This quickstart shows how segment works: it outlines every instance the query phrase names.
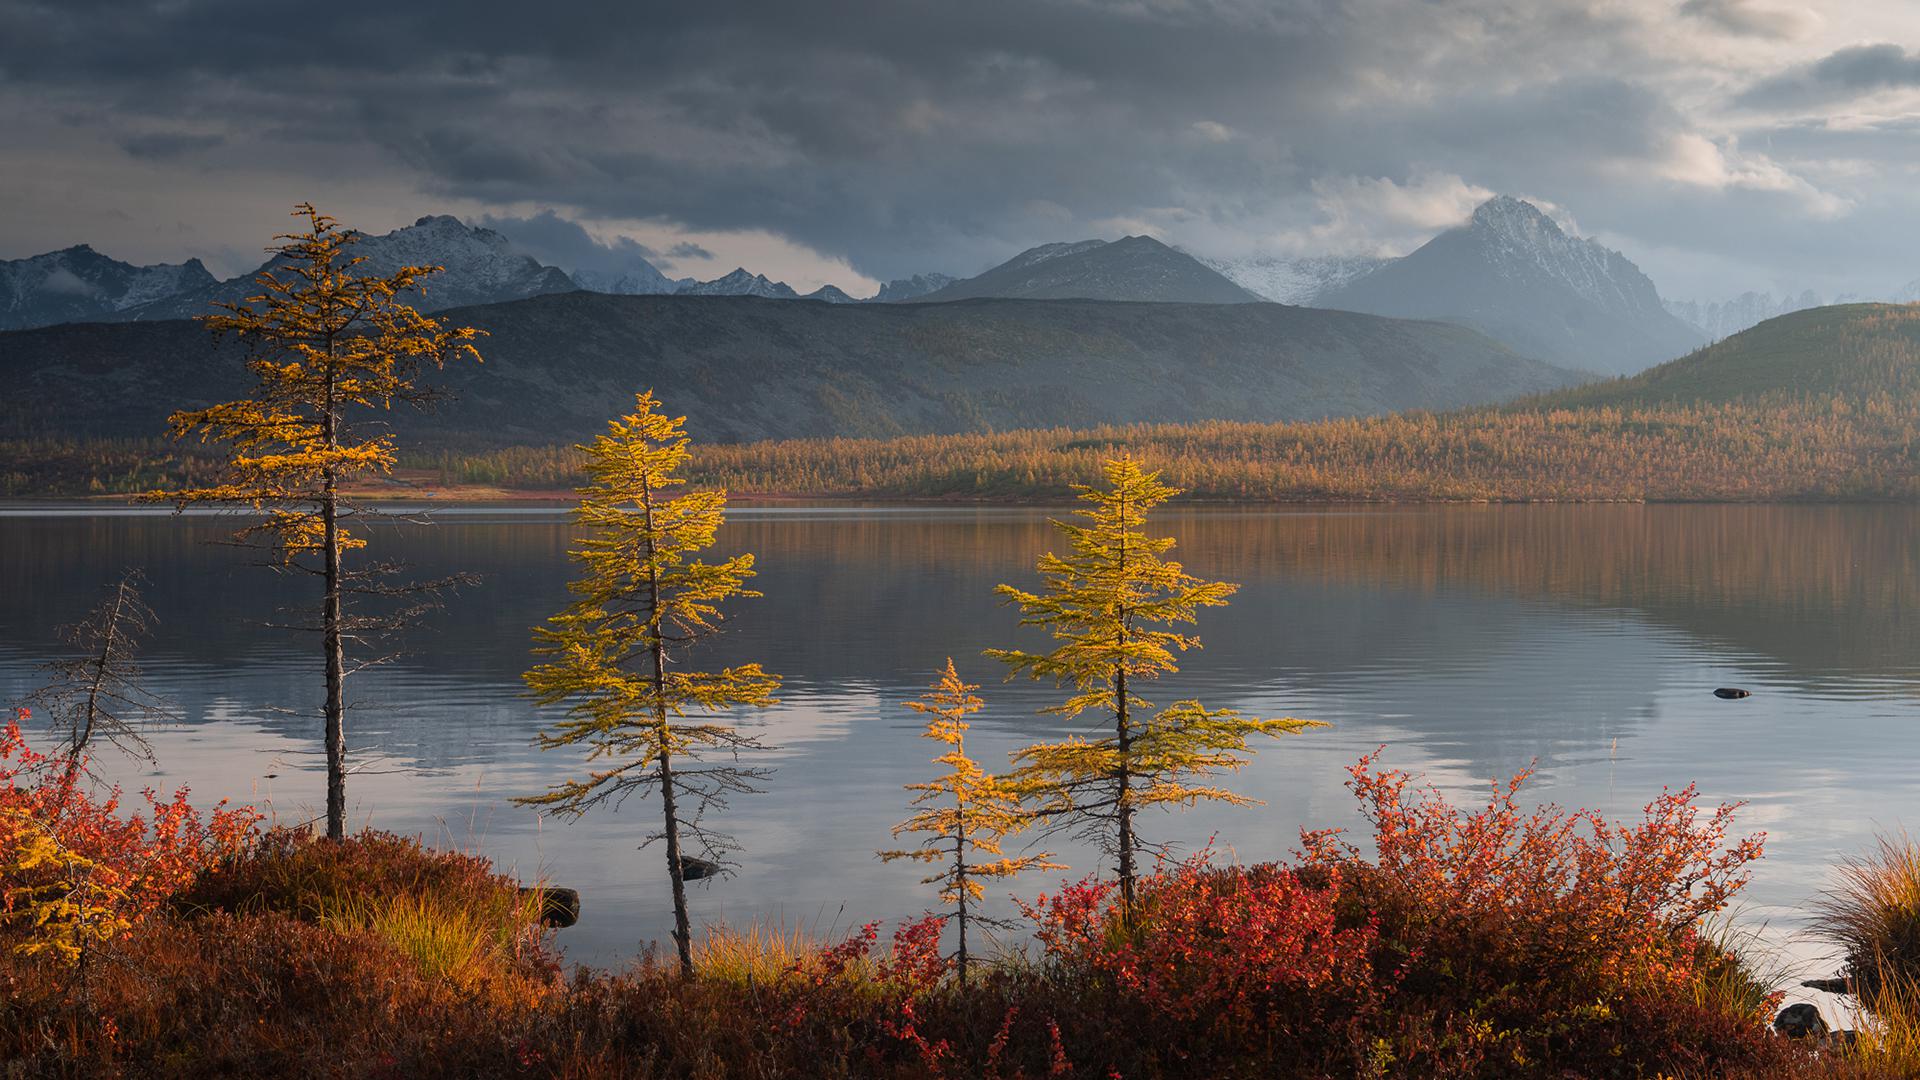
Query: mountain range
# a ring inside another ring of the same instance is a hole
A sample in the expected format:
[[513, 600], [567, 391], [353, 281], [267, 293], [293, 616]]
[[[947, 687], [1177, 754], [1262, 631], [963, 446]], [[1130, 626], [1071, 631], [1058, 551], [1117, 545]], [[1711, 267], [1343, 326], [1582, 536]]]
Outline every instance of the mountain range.
[[[595, 435], [636, 391], [656, 387], [705, 442], [806, 436], [869, 436], [1158, 421], [1298, 419], [1465, 406], [1558, 389], [1577, 381], [1572, 374], [1523, 357], [1474, 331], [1447, 324], [1269, 304], [1129, 303], [981, 298], [962, 303], [835, 304], [727, 296], [611, 296], [576, 291], [446, 312], [447, 320], [485, 330], [484, 364], [458, 363], [430, 380], [449, 391], [449, 401], [425, 416], [396, 411], [393, 422], [408, 437], [439, 445], [478, 446], [579, 441]], [[0, 334], [0, 438], [159, 436], [168, 412], [236, 397], [250, 381], [237, 345], [216, 346], [196, 322], [140, 322], [66, 325]]]
[[182, 263], [136, 266], [106, 257], [83, 243], [70, 248], [18, 260], [0, 262], [0, 331], [61, 323], [105, 320], [162, 299], [210, 287], [217, 281], [197, 258]]
[[[419, 307], [436, 310], [580, 290], [621, 295], [746, 296], [831, 303], [932, 303], [984, 299], [1080, 299], [1174, 303], [1243, 304], [1264, 301], [1455, 323], [1478, 330], [1521, 353], [1557, 366], [1611, 375], [1636, 372], [1771, 316], [1811, 304], [1812, 295], [1776, 301], [1766, 294], [1748, 294], [1720, 304], [1665, 301], [1633, 262], [1593, 241], [1570, 235], [1528, 202], [1499, 196], [1478, 207], [1470, 221], [1399, 259], [1359, 256], [1199, 258], [1144, 236], [1037, 245], [969, 279], [931, 273], [891, 281], [863, 300], [829, 284], [807, 294], [743, 267], [709, 281], [669, 277], [637, 253], [591, 270], [542, 265], [492, 229], [469, 226], [450, 216], [430, 216], [384, 235], [363, 235], [355, 250], [375, 273], [409, 264], [441, 264], [447, 271], [428, 280]], [[217, 282], [196, 259], [173, 266], [135, 267], [81, 247], [0, 264], [0, 330], [67, 322], [170, 319], [202, 314], [211, 302], [231, 302], [255, 293], [252, 273]]]
[[[413, 225], [379, 236], [362, 234], [351, 250], [353, 255], [365, 260], [355, 272], [368, 275], [387, 275], [409, 265], [439, 265], [446, 270], [422, 281], [415, 306], [428, 311], [574, 290], [580, 287], [566, 273], [514, 250], [506, 237], [491, 229], [470, 227], [450, 215], [422, 217]], [[121, 310], [109, 320], [148, 321], [188, 318], [206, 313], [212, 303], [235, 303], [258, 293], [254, 272]], [[274, 256], [261, 267], [261, 272], [284, 266], [284, 256]]]

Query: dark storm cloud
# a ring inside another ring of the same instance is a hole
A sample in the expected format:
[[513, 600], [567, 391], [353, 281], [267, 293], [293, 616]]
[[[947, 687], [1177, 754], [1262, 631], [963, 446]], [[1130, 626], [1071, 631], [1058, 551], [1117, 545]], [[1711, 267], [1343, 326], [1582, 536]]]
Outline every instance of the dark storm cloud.
[[657, 267], [664, 261], [660, 253], [627, 237], [615, 237], [612, 242], [603, 242], [589, 234], [583, 226], [548, 209], [528, 217], [485, 216], [476, 223], [494, 230], [510, 239], [518, 249], [544, 263], [572, 271], [620, 272], [629, 269], [635, 260], [643, 260]]
[[1920, 87], [1920, 55], [1909, 54], [1902, 46], [1887, 43], [1842, 48], [1813, 63], [1796, 68], [1761, 81], [1742, 94], [1739, 102], [1750, 107], [1769, 109], [1804, 107], [1842, 101], [1880, 90], [1897, 87]]
[[[708, 237], [760, 229], [886, 278], [928, 270], [969, 273], [1032, 243], [1153, 227], [1192, 244], [1319, 230], [1329, 243], [1360, 241], [1341, 222], [1398, 219], [1431, 228], [1432, 207], [1492, 188], [1553, 199], [1617, 236], [1667, 233], [1634, 217], [1664, 196], [1744, 244], [1729, 205], [1791, 214], [1799, 188], [1742, 157], [1726, 132], [1708, 139], [1669, 96], [1689, 33], [1719, 41], [1788, 40], [1812, 23], [1790, 0], [1138, 0], [1039, 0], [660, 3], [529, 8], [502, 0], [345, 1], [324, 6], [232, 1], [0, 0], [0, 109], [91, 117], [109, 145], [157, 164], [208, 149], [149, 133], [190, 130], [218, 140], [221, 162], [250, 161], [268, 175], [352, 175], [420, 194], [408, 217], [450, 202], [491, 209], [494, 226], [546, 261], [585, 267], [631, 258], [704, 259], [712, 252], [606, 244], [569, 219], [632, 220]], [[1897, 48], [1891, 75], [1871, 76], [1852, 49], [1754, 86], [1750, 97], [1904, 77]]]

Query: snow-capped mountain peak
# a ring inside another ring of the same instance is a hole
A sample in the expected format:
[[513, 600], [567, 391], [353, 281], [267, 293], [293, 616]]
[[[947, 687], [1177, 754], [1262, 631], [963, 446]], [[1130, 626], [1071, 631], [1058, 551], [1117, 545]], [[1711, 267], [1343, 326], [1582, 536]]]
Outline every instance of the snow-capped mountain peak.
[[958, 279], [942, 273], [915, 274], [909, 278], [891, 280], [882, 285], [871, 300], [875, 302], [897, 302], [916, 299], [955, 283]]
[[752, 273], [743, 268], [737, 268], [723, 277], [711, 281], [694, 283], [681, 287], [678, 291], [678, 295], [715, 296], [735, 296], [742, 295], [776, 299], [798, 299], [798, 293], [783, 282], [774, 282], [762, 275]]
[[136, 266], [102, 255], [85, 243], [19, 260], [0, 261], [0, 329], [22, 329], [66, 322], [99, 320], [160, 299], [213, 285], [216, 280], [197, 258], [180, 263]]

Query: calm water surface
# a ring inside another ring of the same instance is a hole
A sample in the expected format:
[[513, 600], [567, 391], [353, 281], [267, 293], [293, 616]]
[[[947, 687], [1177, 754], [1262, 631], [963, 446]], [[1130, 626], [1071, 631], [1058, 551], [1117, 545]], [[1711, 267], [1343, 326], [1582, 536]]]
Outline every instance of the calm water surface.
[[[1920, 510], [1888, 507], [1617, 507], [1168, 512], [1161, 523], [1194, 573], [1243, 583], [1231, 607], [1203, 614], [1201, 649], [1148, 697], [1329, 720], [1335, 727], [1267, 745], [1236, 783], [1266, 806], [1150, 816], [1148, 836], [1216, 846], [1245, 860], [1286, 855], [1301, 828], [1354, 823], [1341, 768], [1374, 746], [1459, 799], [1478, 799], [1488, 781], [1537, 763], [1536, 797], [1628, 816], [1665, 787], [1698, 782], [1707, 799], [1746, 801], [1740, 824], [1769, 838], [1742, 916], [1814, 969], [1820, 948], [1797, 938], [1801, 906], [1821, 890], [1837, 857], [1863, 850], [1876, 832], [1920, 824], [1920, 640]], [[693, 891], [697, 919], [830, 927], [915, 914], [930, 904], [917, 867], [874, 860], [905, 808], [900, 784], [928, 777], [933, 748], [903, 707], [950, 654], [989, 701], [969, 742], [982, 761], [1068, 728], [1036, 711], [1055, 696], [1035, 683], [1004, 684], [980, 650], [1024, 639], [992, 586], [1033, 582], [1032, 559], [1053, 542], [1044, 510], [786, 507], [734, 510], [720, 548], [758, 553], [764, 599], [743, 602], [710, 663], [758, 660], [787, 678], [782, 704], [761, 716], [775, 773], [765, 794], [738, 798], [723, 820], [744, 846], [738, 876]], [[565, 823], [508, 804], [580, 768], [576, 756], [530, 746], [542, 718], [519, 694], [531, 627], [564, 602], [569, 528], [558, 509], [437, 507], [435, 524], [378, 528], [373, 548], [430, 576], [461, 569], [485, 575], [407, 640], [408, 655], [350, 680], [353, 822], [430, 836], [582, 891], [584, 921], [559, 936], [573, 960], [612, 964], [670, 926], [660, 849], [635, 850], [655, 822], [650, 802]], [[79, 617], [123, 566], [144, 568], [160, 624], [145, 653], [149, 682], [176, 706], [181, 721], [156, 732], [157, 769], [114, 763], [129, 786], [190, 784], [198, 802], [227, 796], [299, 822], [323, 805], [318, 650], [301, 635], [264, 628], [280, 606], [306, 601], [314, 584], [252, 567], [246, 554], [215, 544], [235, 523], [102, 506], [14, 505], [0, 511], [0, 703], [24, 696], [57, 646], [53, 628]], [[1089, 853], [1053, 843], [1078, 874], [1098, 868]], [[1721, 684], [1753, 689], [1745, 702], [1711, 697]], [[1036, 876], [1015, 886], [1025, 896], [1053, 881]]]

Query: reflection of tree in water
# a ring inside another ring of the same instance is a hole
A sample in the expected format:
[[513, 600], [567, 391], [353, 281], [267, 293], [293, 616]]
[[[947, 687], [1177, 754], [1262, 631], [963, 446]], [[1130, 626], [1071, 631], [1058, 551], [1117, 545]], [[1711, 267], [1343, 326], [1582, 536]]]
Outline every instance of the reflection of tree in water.
[[[1162, 696], [1240, 688], [1250, 695], [1308, 690], [1329, 709], [1360, 685], [1376, 688], [1370, 705], [1460, 744], [1464, 757], [1521, 731], [1546, 755], [1602, 745], [1652, 716], [1651, 687], [1595, 687], [1611, 703], [1601, 714], [1562, 707], [1583, 680], [1659, 669], [1662, 646], [1647, 640], [1660, 626], [1686, 634], [1743, 667], [1777, 665], [1779, 682], [1826, 691], [1877, 679], [1908, 688], [1920, 683], [1904, 630], [1909, 612], [1920, 609], [1920, 509], [1888, 506], [1532, 506], [1285, 511], [1173, 510], [1162, 526], [1181, 540], [1174, 554], [1198, 573], [1244, 584], [1238, 603], [1203, 619], [1204, 649]], [[986, 509], [976, 511], [738, 512], [720, 537], [720, 551], [758, 551], [765, 600], [714, 649], [718, 660], [749, 655], [796, 676], [789, 696], [830, 703], [849, 692], [865, 701], [910, 697], [928, 664], [952, 654], [969, 677], [967, 657], [1008, 640], [1016, 618], [991, 593], [998, 581], [1023, 581], [1035, 555], [1054, 542], [1043, 511]], [[190, 717], [213, 707], [257, 711], [271, 728], [282, 722], [254, 706], [309, 708], [306, 669], [258, 627], [306, 583], [263, 576], [202, 541], [231, 531], [227, 519], [144, 517], [0, 518], [0, 646], [28, 661], [42, 655], [81, 590], [128, 565], [146, 566], [162, 631], [151, 643], [150, 667], [188, 673], [166, 691]], [[448, 515], [438, 526], [375, 531], [378, 554], [407, 560], [423, 575], [458, 566], [482, 573], [483, 583], [453, 596], [396, 666], [367, 674], [355, 723], [387, 750], [429, 763], [484, 759], [530, 736], [534, 720], [513, 683], [546, 600], [565, 582], [568, 527], [558, 519]], [[982, 726], [1045, 731], [1024, 686], [997, 688]], [[0, 664], [0, 694], [13, 693], [11, 663]]]

